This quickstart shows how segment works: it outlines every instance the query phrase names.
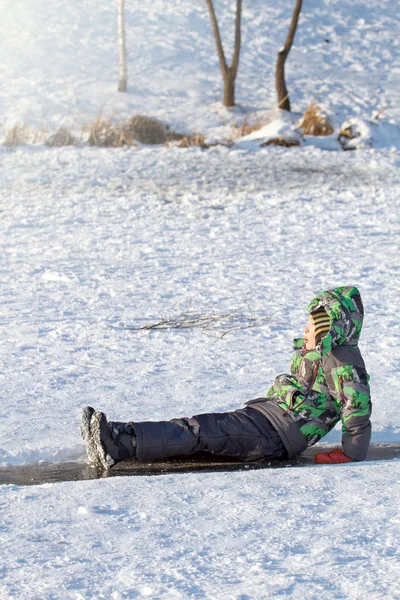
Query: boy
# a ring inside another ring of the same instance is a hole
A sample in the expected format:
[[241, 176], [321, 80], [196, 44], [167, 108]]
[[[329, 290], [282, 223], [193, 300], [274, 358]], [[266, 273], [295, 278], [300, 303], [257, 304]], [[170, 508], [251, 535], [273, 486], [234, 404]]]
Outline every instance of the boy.
[[302, 338], [294, 340], [295, 351], [290, 366], [291, 374], [278, 375], [265, 398], [258, 398], [247, 403], [245, 408], [225, 413], [207, 413], [185, 418], [156, 422], [108, 422], [104, 414], [89, 407], [83, 409], [81, 432], [87, 447], [89, 460], [108, 469], [119, 461], [133, 457], [143, 461], [162, 459], [204, 451], [217, 455], [233, 457], [248, 461], [266, 458], [292, 458], [320, 440], [341, 420], [342, 424], [342, 448], [317, 454], [314, 460], [318, 463], [341, 463], [364, 460], [367, 454], [371, 433], [370, 415], [371, 409], [369, 378], [358, 345], [363, 319], [363, 306], [358, 288], [345, 286], [319, 293], [308, 306], [309, 319]]

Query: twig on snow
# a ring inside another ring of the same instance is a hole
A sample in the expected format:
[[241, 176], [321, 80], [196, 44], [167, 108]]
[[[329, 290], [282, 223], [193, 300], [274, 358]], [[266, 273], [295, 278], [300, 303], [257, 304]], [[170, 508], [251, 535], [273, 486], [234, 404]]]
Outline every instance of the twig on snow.
[[266, 325], [271, 320], [267, 317], [258, 317], [254, 316], [249, 306], [247, 311], [239, 309], [224, 313], [215, 313], [203, 315], [188, 310], [172, 318], [164, 318], [154, 323], [140, 326], [125, 326], [124, 329], [132, 331], [141, 331], [181, 329], [200, 329], [203, 333], [217, 337], [221, 339], [230, 333], [255, 327], [261, 327]]

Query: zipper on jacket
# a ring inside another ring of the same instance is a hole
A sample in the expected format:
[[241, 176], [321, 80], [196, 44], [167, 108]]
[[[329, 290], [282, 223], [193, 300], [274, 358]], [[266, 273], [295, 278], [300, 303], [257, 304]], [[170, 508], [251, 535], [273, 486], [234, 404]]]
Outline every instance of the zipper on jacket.
[[346, 404], [346, 398], [344, 392], [343, 377], [340, 375], [338, 379], [339, 381], [339, 390], [341, 398], [343, 404]]

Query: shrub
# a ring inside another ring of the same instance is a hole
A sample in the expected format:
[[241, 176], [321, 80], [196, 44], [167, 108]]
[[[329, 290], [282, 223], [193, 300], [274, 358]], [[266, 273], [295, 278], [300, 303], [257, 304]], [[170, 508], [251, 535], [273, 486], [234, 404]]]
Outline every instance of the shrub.
[[31, 143], [37, 143], [45, 140], [48, 134], [48, 131], [46, 127], [42, 128], [34, 128], [25, 124], [17, 124], [7, 131], [2, 144], [8, 147], [14, 147]]
[[76, 140], [68, 130], [62, 127], [56, 131], [56, 133], [47, 138], [45, 145], [49, 147], [61, 147], [74, 145], [76, 144]]
[[[198, 146], [204, 149], [209, 148], [209, 145], [205, 143], [205, 136], [199, 133], [195, 133], [190, 135], [182, 135], [180, 140], [176, 142], [177, 147], [182, 148], [188, 148]], [[175, 134], [175, 136], [181, 135], [182, 134]]]
[[134, 117], [122, 124], [122, 128], [127, 135], [131, 136], [140, 143], [153, 145], [156, 144], [162, 144], [171, 139], [173, 139], [173, 133], [171, 133], [168, 126], [156, 119], [140, 115], [135, 115]]
[[331, 135], [334, 131], [334, 128], [329, 118], [321, 114], [320, 108], [316, 104], [312, 102], [307, 108], [301, 120], [298, 125], [304, 135], [323, 136]]
[[111, 118], [105, 118], [100, 114], [93, 122], [91, 125], [84, 127], [84, 131], [89, 131], [88, 141], [90, 145], [101, 147], [119, 147], [132, 144], [133, 139], [127, 139], [123, 133], [120, 125], [113, 123]]
[[116, 123], [110, 118], [105, 118], [100, 114], [91, 125], [84, 130], [89, 131], [88, 144], [103, 147], [114, 147], [129, 146], [137, 142], [152, 145], [162, 144], [172, 140], [181, 140], [184, 136], [170, 131], [169, 126], [161, 122], [156, 119], [140, 115], [136, 115], [128, 120]]

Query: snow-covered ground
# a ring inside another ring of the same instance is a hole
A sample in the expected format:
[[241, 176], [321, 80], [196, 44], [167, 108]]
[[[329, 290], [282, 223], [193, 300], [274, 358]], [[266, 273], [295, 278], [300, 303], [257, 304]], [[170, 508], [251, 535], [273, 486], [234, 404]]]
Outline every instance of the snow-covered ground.
[[399, 544], [400, 526], [398, 499], [400, 493], [398, 464], [365, 463], [361, 465], [316, 467], [228, 474], [198, 474], [136, 478], [130, 481], [124, 478], [26, 488], [9, 487], [1, 497], [2, 521], [2, 598], [95, 600], [100, 599], [227, 600], [252, 600], [287, 599], [334, 600], [399, 599]]
[[[115, 418], [140, 419], [213, 409], [233, 408], [267, 391], [276, 373], [287, 370], [294, 336], [303, 334], [307, 304], [318, 291], [344, 283], [359, 285], [367, 311], [361, 345], [371, 374], [375, 404], [374, 433], [382, 441], [392, 434], [400, 438], [392, 387], [400, 364], [396, 310], [399, 290], [398, 161], [397, 153], [326, 153], [315, 149], [269, 150], [255, 154], [218, 147], [208, 151], [171, 149], [116, 150], [82, 149], [27, 149], [0, 154], [5, 198], [1, 222], [2, 287], [0, 340], [2, 345], [1, 394], [6, 410], [0, 428], [3, 433], [0, 458], [2, 462], [83, 457], [77, 429], [80, 407], [87, 403], [102, 407]], [[204, 315], [241, 309], [269, 319], [266, 327], [233, 333], [220, 340], [197, 331], [134, 333], [123, 326], [142, 325], [178, 315], [188, 309]], [[9, 442], [10, 426], [13, 432], [13, 443]]]
[[[373, 405], [373, 442], [400, 441], [397, 389], [400, 371], [398, 306], [400, 297], [399, 152], [391, 138], [383, 149], [362, 149], [352, 152], [326, 152], [314, 147], [249, 149], [217, 146], [209, 150], [168, 148], [105, 149], [82, 147], [51, 149], [38, 145], [9, 151], [0, 146], [0, 463], [4, 465], [45, 460], [86, 460], [79, 432], [80, 407], [90, 403], [116, 420], [155, 419], [238, 408], [247, 400], [265, 394], [277, 373], [287, 371], [293, 337], [301, 335], [306, 319], [306, 306], [316, 292], [336, 285], [355, 284], [362, 293], [366, 311], [361, 347], [371, 378]], [[0, 487], [0, 598], [20, 600], [154, 599], [263, 600], [283, 598], [293, 600], [394, 600], [400, 597], [400, 561], [399, 461], [245, 472], [111, 479], [30, 487]], [[250, 111], [264, 112], [274, 104], [273, 62], [286, 33], [291, 7], [258, 0], [245, 5], [243, 53], [238, 82], [239, 107], [232, 115], [220, 107], [221, 82], [205, 6], [185, 0], [127, 3], [130, 74], [129, 95], [117, 94], [116, 6], [91, 0], [52, 3], [42, 0], [3, 0], [0, 9], [4, 47], [0, 69], [0, 117], [5, 129], [19, 120], [37, 125], [47, 121], [52, 127], [93, 118], [101, 108], [126, 116], [136, 112], [160, 118], [175, 126], [217, 137], [229, 133], [232, 121]], [[368, 118], [374, 110], [384, 109], [388, 125], [398, 126], [398, 17], [392, 1], [357, 3], [307, 0], [288, 66], [294, 110], [302, 111], [313, 98], [339, 123], [350, 117]], [[204, 315], [242, 310], [268, 320], [264, 327], [231, 332], [221, 339], [198, 330], [137, 333], [126, 328], [180, 315], [186, 309]], [[215, 2], [221, 16], [234, 2]], [[339, 427], [325, 441], [341, 443]]]
[[[277, 53], [286, 38], [294, 3], [254, 0], [243, 2], [242, 45], [236, 95], [238, 106], [234, 114], [221, 107], [222, 81], [206, 3], [181, 0], [126, 1], [126, 34], [128, 50], [128, 94], [117, 93], [119, 64], [117, 38], [117, 0], [59, 0], [56, 10], [53, 0], [2, 0], [0, 7], [2, 58], [0, 65], [0, 120], [6, 128], [20, 121], [41, 127], [78, 126], [91, 121], [101, 112], [119, 117], [140, 113], [163, 119], [179, 130], [197, 131], [218, 137], [231, 135], [231, 123], [253, 115], [263, 118], [276, 104], [274, 72]], [[391, 0], [355, 2], [351, 0], [304, 0], [295, 41], [286, 66], [288, 87], [294, 111], [303, 112], [312, 100], [323, 107], [336, 124], [354, 116], [366, 118], [381, 110], [383, 119], [400, 121], [400, 66], [399, 20], [396, 3]], [[228, 62], [233, 50], [235, 4], [234, 0], [214, 0]]]
[[[357, 283], [362, 292], [367, 312], [361, 346], [372, 378], [374, 441], [400, 441], [395, 390], [400, 361], [397, 309], [399, 298], [398, 154], [392, 152], [326, 153], [316, 149], [268, 150], [254, 154], [218, 148], [210, 150], [110, 150], [74, 149], [33, 149], [0, 154], [4, 186], [1, 226], [1, 402], [0, 445], [2, 463], [85, 458], [78, 431], [80, 408], [89, 402], [116, 419], [153, 419], [240, 407], [246, 400], [264, 394], [277, 372], [287, 371], [292, 337], [303, 332], [306, 304], [318, 290], [344, 283]], [[245, 473], [106, 480], [30, 488], [2, 487], [3, 598], [252, 598], [365, 598], [397, 598], [399, 579], [399, 528], [398, 491], [399, 461], [382, 465], [370, 464]], [[202, 314], [249, 308], [256, 315], [270, 318], [265, 328], [234, 332], [220, 340], [197, 331], [136, 333], [124, 329], [124, 325], [140, 325], [181, 313], [188, 307]], [[330, 441], [341, 441], [339, 428], [330, 435]]]

